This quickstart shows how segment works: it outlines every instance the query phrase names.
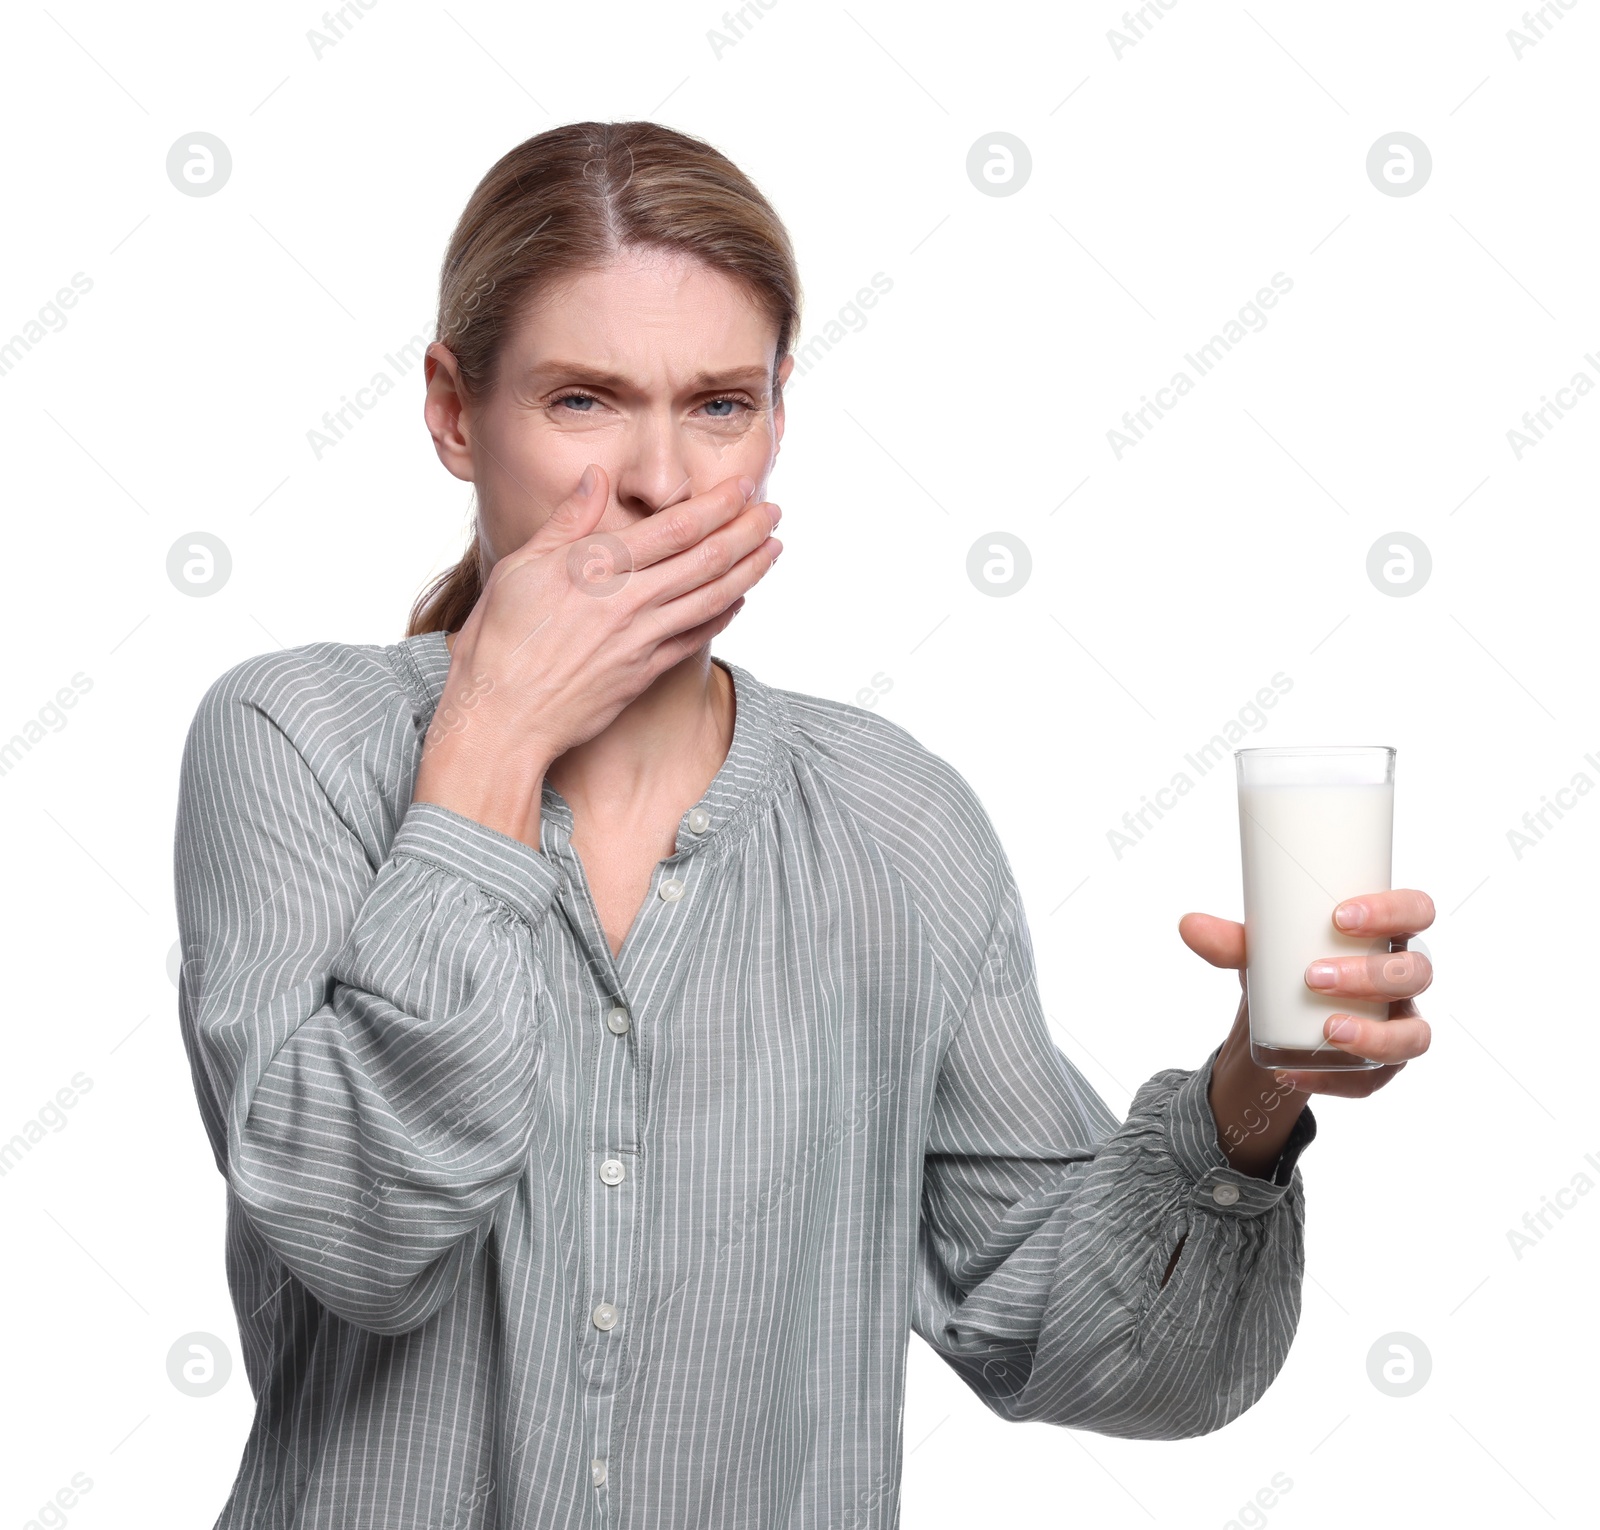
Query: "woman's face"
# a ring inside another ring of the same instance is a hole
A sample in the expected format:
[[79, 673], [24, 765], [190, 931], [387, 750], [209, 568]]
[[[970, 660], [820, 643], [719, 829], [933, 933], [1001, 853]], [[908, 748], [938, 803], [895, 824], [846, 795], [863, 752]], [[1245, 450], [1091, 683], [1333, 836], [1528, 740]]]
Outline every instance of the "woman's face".
[[[734, 476], [749, 475], [760, 499], [783, 432], [784, 408], [773, 405], [771, 367], [776, 338], [769, 321], [739, 284], [697, 261], [662, 251], [626, 251], [613, 266], [568, 278], [533, 303], [505, 339], [495, 385], [487, 396], [469, 403], [461, 394], [454, 356], [438, 342], [428, 348], [426, 418], [441, 459], [452, 473], [475, 484], [482, 529], [494, 561], [516, 550], [574, 490], [587, 464], [598, 463], [608, 475], [611, 499], [598, 526], [613, 532]], [[778, 374], [786, 382], [794, 362], [790, 355]]]

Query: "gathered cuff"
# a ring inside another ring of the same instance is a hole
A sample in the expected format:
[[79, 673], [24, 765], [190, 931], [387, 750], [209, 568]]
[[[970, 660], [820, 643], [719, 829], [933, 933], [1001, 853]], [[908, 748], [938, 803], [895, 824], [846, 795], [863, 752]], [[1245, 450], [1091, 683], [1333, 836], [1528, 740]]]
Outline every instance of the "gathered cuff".
[[1231, 1166], [1219, 1143], [1216, 1123], [1208, 1097], [1213, 1065], [1220, 1050], [1220, 1043], [1204, 1064], [1186, 1077], [1170, 1095], [1166, 1113], [1167, 1142], [1174, 1158], [1194, 1184], [1193, 1200], [1199, 1205], [1234, 1217], [1259, 1215], [1277, 1206], [1289, 1189], [1300, 1154], [1316, 1135], [1317, 1125], [1309, 1104], [1303, 1108], [1269, 1177], [1259, 1178]]
[[426, 801], [413, 801], [390, 846], [390, 857], [409, 856], [469, 880], [508, 906], [531, 927], [536, 927], [548, 911], [562, 880], [562, 872], [543, 852], [444, 806]]

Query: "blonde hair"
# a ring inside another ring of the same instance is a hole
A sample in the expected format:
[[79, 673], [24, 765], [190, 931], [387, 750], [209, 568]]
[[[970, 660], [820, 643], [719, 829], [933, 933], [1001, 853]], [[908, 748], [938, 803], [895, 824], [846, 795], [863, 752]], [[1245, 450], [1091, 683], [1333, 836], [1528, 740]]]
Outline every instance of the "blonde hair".
[[[786, 230], [771, 206], [742, 171], [705, 141], [650, 121], [569, 124], [532, 137], [503, 156], [478, 183], [455, 228], [441, 270], [436, 338], [453, 352], [468, 399], [491, 393], [504, 341], [521, 314], [547, 285], [578, 272], [606, 267], [626, 248], [657, 249], [688, 255], [741, 282], [771, 319], [778, 335], [773, 364], [773, 403], [779, 400], [778, 370], [798, 331], [801, 297], [797, 266]], [[406, 636], [459, 629], [480, 597], [487, 573], [477, 528], [462, 560], [428, 585], [412, 606]]]

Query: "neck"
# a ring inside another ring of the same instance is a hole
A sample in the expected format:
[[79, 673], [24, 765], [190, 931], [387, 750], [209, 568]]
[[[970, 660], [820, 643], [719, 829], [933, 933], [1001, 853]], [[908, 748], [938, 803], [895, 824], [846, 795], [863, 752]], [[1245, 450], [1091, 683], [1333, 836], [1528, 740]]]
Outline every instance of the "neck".
[[571, 747], [551, 763], [544, 780], [570, 804], [575, 820], [594, 825], [621, 824], [655, 818], [661, 803], [669, 800], [674, 814], [701, 796], [725, 760], [732, 743], [736, 706], [732, 676], [711, 660], [709, 643], [662, 673], [594, 737]]

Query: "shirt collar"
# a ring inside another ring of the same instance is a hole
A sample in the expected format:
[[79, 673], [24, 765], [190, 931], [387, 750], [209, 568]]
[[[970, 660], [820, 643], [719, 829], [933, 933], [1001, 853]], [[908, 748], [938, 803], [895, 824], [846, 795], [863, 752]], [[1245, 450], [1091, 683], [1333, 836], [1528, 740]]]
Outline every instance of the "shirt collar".
[[[779, 694], [740, 665], [714, 654], [711, 661], [722, 666], [733, 680], [735, 695], [734, 731], [728, 755], [701, 797], [679, 817], [674, 856], [684, 856], [713, 846], [724, 852], [736, 839], [736, 830], [765, 807], [780, 790], [780, 738], [788, 718]], [[450, 668], [451, 656], [442, 631], [407, 637], [387, 650], [397, 659], [395, 666], [416, 703], [419, 732], [424, 735], [438, 705]], [[570, 804], [546, 782], [542, 792], [542, 832], [563, 848], [570, 838], [573, 822]]]

